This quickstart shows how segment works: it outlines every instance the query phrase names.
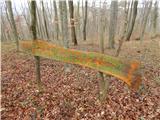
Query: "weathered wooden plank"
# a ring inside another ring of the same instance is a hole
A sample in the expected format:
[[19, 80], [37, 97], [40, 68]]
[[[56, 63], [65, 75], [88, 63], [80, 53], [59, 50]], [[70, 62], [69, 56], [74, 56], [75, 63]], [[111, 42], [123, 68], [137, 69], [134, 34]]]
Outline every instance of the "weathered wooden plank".
[[37, 40], [35, 41], [21, 41], [20, 44], [21, 48], [26, 51], [36, 56], [39, 56], [55, 60], [68, 63], [82, 65], [80, 66], [85, 66], [102, 72], [113, 76], [118, 78], [128, 84], [129, 87], [136, 89], [138, 88], [141, 82], [141, 78], [140, 74], [137, 73], [139, 64], [137, 61], [123, 61], [111, 56], [98, 53], [94, 52], [87, 52], [76, 50], [70, 49], [66, 49], [47, 42], [42, 40]]

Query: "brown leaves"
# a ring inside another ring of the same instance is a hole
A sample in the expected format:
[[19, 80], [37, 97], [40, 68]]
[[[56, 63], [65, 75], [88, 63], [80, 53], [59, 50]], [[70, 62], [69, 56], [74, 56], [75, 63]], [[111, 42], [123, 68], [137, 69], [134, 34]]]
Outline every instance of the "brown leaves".
[[[18, 54], [14, 52], [11, 52], [6, 54], [2, 54], [2, 97], [1, 115], [2, 119], [10, 120], [17, 119], [23, 119], [27, 120], [33, 118], [49, 120], [70, 119], [74, 120], [78, 119], [85, 120], [112, 120], [116, 119], [131, 120], [145, 119], [152, 120], [156, 120], [160, 119], [159, 115], [160, 113], [160, 87], [154, 80], [154, 75], [158, 76], [160, 73], [159, 69], [155, 68], [152, 64], [148, 63], [149, 65], [145, 65], [144, 77], [142, 76], [144, 86], [143, 90], [140, 94], [130, 91], [124, 83], [120, 81], [118, 81], [113, 77], [109, 79], [110, 84], [107, 97], [103, 103], [99, 102], [98, 97], [99, 88], [98, 83], [100, 79], [97, 74], [97, 72], [91, 69], [84, 67], [83, 68], [77, 65], [72, 65], [70, 73], [64, 73], [64, 64], [55, 61], [42, 58], [41, 61], [41, 69], [42, 79], [44, 90], [41, 94], [37, 90], [37, 85], [35, 79], [35, 66], [33, 57], [28, 56], [24, 54]], [[126, 52], [127, 56], [129, 54]]]

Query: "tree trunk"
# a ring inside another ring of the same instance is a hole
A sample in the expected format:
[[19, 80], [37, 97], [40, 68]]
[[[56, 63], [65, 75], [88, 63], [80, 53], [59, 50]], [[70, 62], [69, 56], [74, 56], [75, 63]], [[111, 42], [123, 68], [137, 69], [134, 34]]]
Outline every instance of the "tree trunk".
[[112, 49], [114, 48], [114, 43], [116, 42], [114, 42], [116, 30], [116, 25], [117, 27], [116, 23], [117, 24], [118, 8], [118, 1], [113, 1], [111, 2], [110, 11], [111, 9], [110, 14], [110, 19], [109, 34], [109, 48]]
[[[6, 29], [5, 31], [6, 28], [5, 23], [3, 18], [5, 17], [1, 14], [1, 42], [6, 41], [7, 41], [6, 32], [5, 33]], [[2, 10], [1, 8], [1, 12], [2, 14]]]
[[[36, 25], [37, 23], [36, 12], [36, 1], [31, 1], [31, 30], [33, 38], [33, 41], [35, 41], [37, 40]], [[42, 86], [41, 85], [40, 70], [40, 57], [38, 56], [33, 56], [35, 57], [36, 69], [36, 78], [39, 89], [40, 91]], [[33, 43], [34, 46], [34, 42]]]
[[65, 48], [69, 48], [69, 44], [68, 33], [68, 27], [67, 12], [67, 8], [66, 1], [59, 1], [60, 14], [61, 22], [61, 26], [62, 36], [63, 44]]
[[86, 31], [87, 19], [87, 12], [88, 6], [88, 2], [89, 1], [85, 0], [85, 12], [84, 19], [83, 32], [83, 40], [86, 41]]
[[60, 31], [61, 41], [63, 41], [63, 46], [64, 44], [64, 39], [63, 36], [64, 38], [63, 33], [63, 29], [64, 25], [62, 24], [64, 24], [63, 19], [63, 6], [61, 5], [63, 5], [62, 1], [59, 1], [59, 14], [60, 18], [59, 16], [60, 20], [60, 23], [59, 21], [60, 25]]
[[[127, 20], [130, 21], [131, 21], [132, 17], [133, 10], [134, 0], [132, 0], [129, 2], [128, 11]], [[128, 23], [127, 26], [127, 30], [129, 26], [129, 25]]]
[[69, 0], [68, 4], [69, 4], [70, 17], [71, 31], [71, 35], [72, 41], [74, 44], [75, 45], [79, 44], [77, 42], [77, 41], [75, 29], [75, 27], [74, 20], [75, 22], [74, 15], [74, 11], [73, 0]]
[[157, 31], [157, 28], [158, 24], [157, 26], [158, 21], [157, 23], [158, 19], [158, 0], [156, 0], [155, 4], [154, 5], [153, 18], [153, 38], [155, 36]]
[[[69, 44], [68, 33], [68, 27], [67, 12], [67, 8], [66, 1], [59, 1], [60, 14], [61, 22], [61, 28], [62, 36], [63, 44], [65, 48], [69, 48]], [[71, 71], [69, 65], [67, 64], [65, 64], [65, 72], [70, 72]]]
[[[100, 38], [100, 52], [104, 54], [104, 35], [105, 27], [104, 23], [105, 25], [104, 11], [104, 7], [102, 8], [100, 8], [100, 26], [99, 30]], [[105, 100], [108, 87], [108, 83], [109, 84], [107, 80], [105, 80], [104, 74], [101, 72], [99, 72], [99, 73], [101, 80], [99, 82], [100, 91], [99, 95], [100, 101], [101, 101]]]
[[[5, 10], [7, 11], [5, 11], [7, 20], [8, 20], [9, 24], [9, 26], [8, 26], [6, 32], [5, 30], [6, 34], [7, 40], [10, 40], [8, 41], [12, 40], [12, 35], [13, 31], [10, 35], [10, 32], [9, 27], [10, 25], [11, 30], [12, 28], [12, 24], [10, 19], [9, 16], [8, 11], [6, 6]], [[5, 22], [5, 19], [4, 20]], [[13, 40], [14, 40], [14, 39], [13, 38]]]
[[125, 20], [124, 21], [123, 28], [123, 32], [121, 37], [119, 41], [119, 45], [117, 50], [115, 56], [118, 57], [122, 47], [124, 40], [124, 38], [126, 34], [127, 30], [127, 26], [128, 20], [127, 21], [128, 12], [127, 5], [127, 1], [123, 1], [125, 2], [124, 5], [125, 3], [124, 9], [124, 13], [125, 19], [124, 17]]
[[67, 12], [67, 6], [66, 1], [62, 1], [62, 7], [63, 17], [62, 15], [63, 19], [63, 22], [62, 20], [63, 24], [63, 28], [62, 31], [63, 31], [64, 45], [66, 48], [69, 48], [69, 44], [68, 33], [68, 25]]
[[97, 29], [99, 26], [99, 24], [97, 24], [98, 22], [97, 18], [100, 18], [96, 16], [98, 15], [96, 15], [97, 10], [95, 9], [97, 9], [96, 6], [96, 1], [93, 1], [92, 4], [92, 8], [91, 6], [92, 10], [92, 27], [91, 25], [92, 29], [91, 27], [92, 31], [91, 37], [92, 41], [92, 45], [94, 41], [97, 40], [97, 37], [99, 33], [98, 34], [98, 29]]
[[6, 4], [9, 14], [10, 20], [13, 32], [15, 41], [16, 42], [17, 50], [18, 52], [19, 50], [19, 46], [18, 35], [16, 26], [13, 13], [12, 8], [12, 2], [10, 1], [6, 1], [5, 0]]
[[134, 26], [137, 14], [137, 8], [138, 2], [139, 1], [135, 0], [133, 4], [133, 9], [131, 15], [132, 13], [131, 18], [131, 19], [128, 24], [129, 24], [128, 27], [128, 28], [125, 40], [128, 41], [130, 40], [131, 35], [133, 31]]
[[54, 16], [55, 28], [55, 32], [56, 38], [58, 41], [59, 37], [59, 23], [58, 19], [57, 6], [56, 1], [54, 0], [53, 3], [54, 1], [53, 5], [54, 3]]
[[141, 26], [142, 30], [141, 28], [140, 38], [141, 42], [142, 41], [144, 36], [146, 25], [149, 15], [150, 11], [152, 7], [152, 1], [147, 1], [149, 2], [145, 5], [147, 5], [146, 9], [148, 10], [145, 11], [144, 20], [142, 24], [142, 28]]
[[80, 10], [79, 12], [80, 8], [80, 4], [78, 0], [77, 5], [77, 12], [76, 16], [77, 20], [77, 35], [80, 39], [81, 36], [80, 31], [80, 21], [81, 23], [80, 16]]

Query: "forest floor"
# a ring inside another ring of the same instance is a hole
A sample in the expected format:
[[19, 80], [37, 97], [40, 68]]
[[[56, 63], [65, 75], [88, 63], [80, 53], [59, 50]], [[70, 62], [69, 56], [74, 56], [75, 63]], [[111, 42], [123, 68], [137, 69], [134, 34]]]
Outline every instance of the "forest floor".
[[[160, 52], [159, 54], [160, 47], [160, 43], [159, 39], [147, 40], [141, 43], [139, 41], [135, 41], [125, 42], [119, 57], [122, 59], [137, 60], [141, 61], [141, 67], [143, 83], [143, 86], [139, 94], [129, 90], [125, 83], [113, 77], [107, 78], [110, 84], [109, 87], [106, 100], [104, 102], [100, 102], [98, 98], [99, 84], [100, 79], [98, 72], [92, 69], [75, 65], [71, 65], [71, 72], [64, 73], [64, 63], [59, 62], [52, 60], [41, 58], [41, 76], [43, 84], [43, 91], [41, 92], [38, 91], [35, 79], [35, 66], [34, 62], [34, 57], [21, 52], [19, 53], [16, 52], [13, 44], [2, 43], [1, 60], [2, 60], [1, 71], [1, 116], [3, 120], [34, 120], [34, 118], [48, 120], [156, 120], [160, 119]], [[76, 47], [72, 47], [75, 48], [90, 51], [99, 51], [98, 47], [97, 45], [83, 44]], [[104, 49], [106, 54], [115, 55], [115, 50]]]

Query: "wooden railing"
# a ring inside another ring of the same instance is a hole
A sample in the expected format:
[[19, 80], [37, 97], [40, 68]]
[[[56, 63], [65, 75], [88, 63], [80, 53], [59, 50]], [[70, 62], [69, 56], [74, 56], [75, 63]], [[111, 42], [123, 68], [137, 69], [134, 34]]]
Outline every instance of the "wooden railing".
[[88, 52], [70, 49], [66, 49], [62, 47], [57, 46], [51, 43], [41, 40], [37, 40], [35, 41], [21, 41], [20, 44], [21, 49], [25, 51], [34, 55], [34, 56], [38, 56], [55, 60], [68, 63], [75, 64], [76, 64], [94, 69], [113, 76], [125, 82], [130, 88], [134, 89], [138, 89], [141, 83], [141, 76], [138, 71], [139, 63], [140, 62], [135, 61], [131, 61], [121, 60], [115, 57], [114, 57], [107, 55], [94, 52]]

